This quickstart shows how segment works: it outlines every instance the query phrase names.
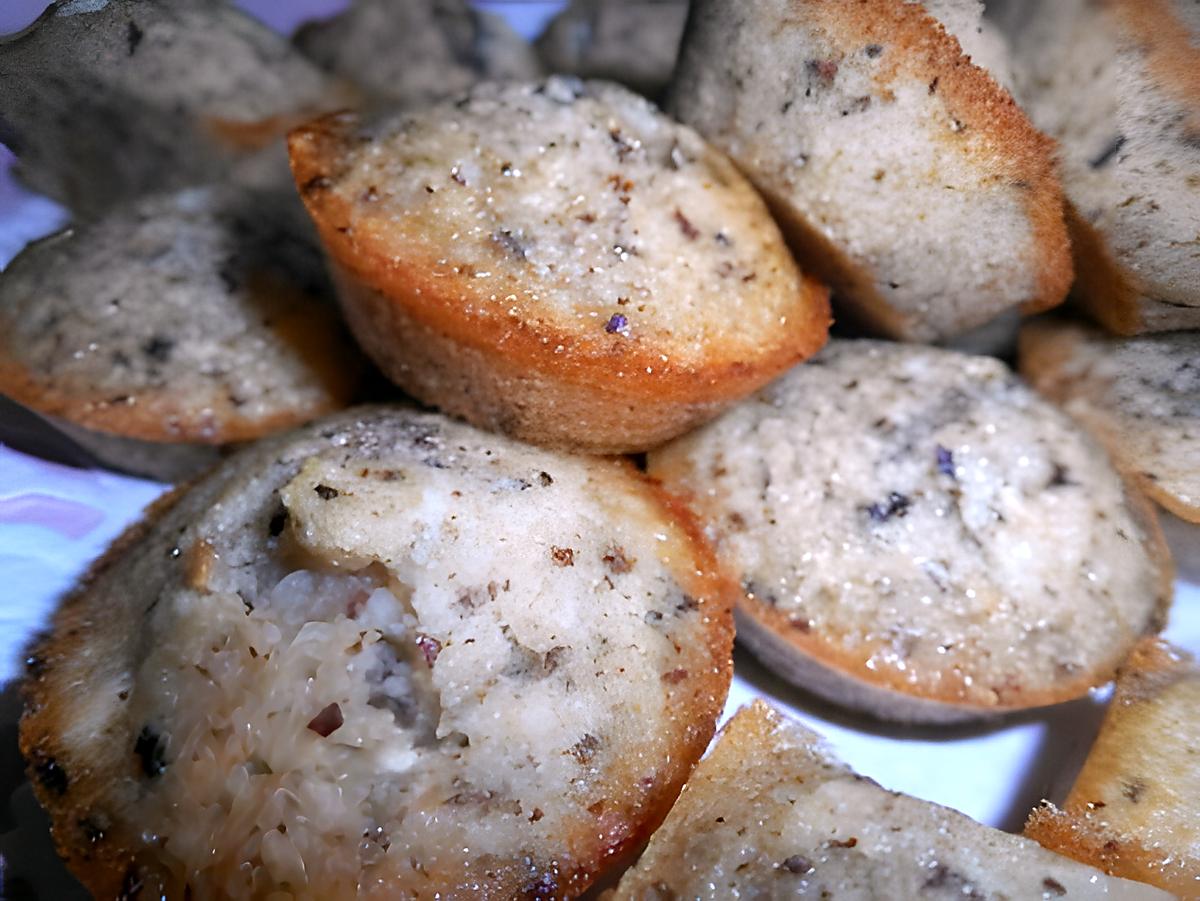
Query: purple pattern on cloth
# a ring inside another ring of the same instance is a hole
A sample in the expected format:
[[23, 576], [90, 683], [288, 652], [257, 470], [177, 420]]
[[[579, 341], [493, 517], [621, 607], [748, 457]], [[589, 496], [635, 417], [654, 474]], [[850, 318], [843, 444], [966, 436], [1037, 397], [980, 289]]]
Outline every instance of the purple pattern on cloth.
[[104, 518], [103, 512], [86, 504], [38, 493], [27, 493], [0, 500], [0, 523], [41, 526], [55, 531], [69, 539], [76, 540], [86, 535], [99, 525]]

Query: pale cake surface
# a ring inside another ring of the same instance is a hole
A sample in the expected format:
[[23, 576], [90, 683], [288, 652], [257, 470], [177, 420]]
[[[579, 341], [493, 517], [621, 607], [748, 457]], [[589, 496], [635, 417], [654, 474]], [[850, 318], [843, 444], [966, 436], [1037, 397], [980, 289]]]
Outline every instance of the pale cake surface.
[[1141, 521], [1104, 452], [1069, 418], [1025, 386], [998, 360], [930, 348], [862, 341], [833, 341], [824, 351], [709, 425], [649, 456], [649, 472], [689, 498], [747, 593], [741, 613], [775, 635], [796, 658], [809, 656], [851, 679], [907, 695], [985, 710], [1046, 704], [1084, 693], [1088, 686], [1106, 681], [1139, 637], [1157, 626], [1168, 592], [1156, 529]]
[[948, 28], [968, 31], [967, 46], [977, 45], [980, 4], [954, 1], [924, 6], [884, 0], [862, 4], [836, 0], [799, 4], [783, 0], [748, 5], [695, 2], [667, 108], [731, 156], [771, 202], [802, 260], [829, 281], [849, 310], [883, 333], [923, 341], [947, 337], [979, 325], [1012, 307], [1043, 308], [1060, 302], [1070, 282], [1069, 253], [1049, 141], [1036, 132], [1006, 92], [986, 73], [972, 64], [934, 15], [945, 15]]
[[1109, 872], [1157, 885], [1185, 898], [1200, 898], [1200, 763], [1200, 726], [1195, 715], [1200, 708], [1200, 668], [1190, 656], [1162, 642], [1148, 640], [1137, 649], [1120, 673], [1112, 703], [1100, 733], [1061, 811], [1046, 806], [1034, 812], [1026, 832], [1050, 849], [1098, 866]]
[[1046, 851], [1032, 842], [980, 825], [954, 810], [885, 790], [834, 759], [819, 736], [760, 701], [738, 713], [724, 729], [714, 749], [697, 768], [676, 805], [635, 868], [623, 877], [615, 897], [621, 901], [664, 901], [668, 899], [747, 899], [830, 898], [858, 900], [902, 898], [989, 901], [1016, 898], [1167, 898], [1164, 892], [1105, 874]]
[[352, 80], [382, 105], [407, 107], [420, 106], [459, 95], [480, 80], [523, 80], [537, 77], [542, 71], [532, 47], [498, 15], [473, 8], [466, 0], [354, 0], [345, 11], [330, 19], [307, 23], [293, 39], [299, 48], [322, 67]]
[[78, 217], [97, 217], [118, 200], [149, 191], [177, 188], [228, 176], [231, 166], [281, 138], [286, 129], [312, 115], [346, 106], [350, 95], [272, 30], [228, 3], [205, 0], [58, 0], [30, 29], [0, 39], [0, 99], [5, 144], [18, 156], [17, 174], [31, 187], [69, 205]]
[[574, 896], [610, 861], [655, 825], [710, 737], [729, 680], [731, 631], [728, 602], [707, 553], [630, 466], [539, 451], [426, 413], [371, 409], [341, 415], [238, 455], [183, 496], [68, 604], [50, 641], [40, 649], [23, 730], [33, 780], [56, 819], [56, 838], [77, 874], [100, 896], [130, 877], [175, 896], [264, 897], [281, 890], [295, 898], [467, 896], [484, 884], [501, 896]]
[[10, 264], [0, 280], [0, 384], [8, 395], [34, 409], [99, 432], [149, 441], [218, 444], [262, 436], [344, 406], [358, 383], [363, 361], [340, 322], [317, 247], [291, 197], [230, 187], [208, 187], [147, 196], [116, 207], [104, 216], [29, 246]]
[[1124, 333], [1200, 327], [1200, 21], [1195, 4], [1181, 0], [1066, 0], [1050, 3], [1020, 2], [1010, 12], [1018, 95], [1034, 122], [1058, 142], [1063, 185], [1087, 235], [1073, 238], [1080, 247], [1098, 242], [1097, 260], [1080, 262], [1080, 270], [1101, 268], [1106, 277], [1075, 288], [1078, 292], [1095, 295], [1092, 305], [1123, 307], [1097, 311], [1101, 322]]
[[327, 116], [291, 133], [289, 147], [294, 179], [322, 237], [350, 329], [383, 372], [416, 399], [486, 429], [545, 446], [603, 454], [640, 453], [693, 428], [815, 352], [826, 340], [830, 320], [827, 288], [799, 270], [763, 200], [727, 158], [644, 99], [617, 85], [556, 76], [535, 84], [481, 84], [459, 100], [369, 123], [354, 115]]
[[1112, 338], [1088, 326], [1056, 320], [1041, 320], [1028, 324], [1021, 335], [1021, 369], [1033, 384], [1096, 434], [1105, 443], [1117, 464], [1136, 478], [1147, 493], [1177, 515], [1194, 522], [1200, 518], [1200, 332], [1176, 331], [1126, 338]]

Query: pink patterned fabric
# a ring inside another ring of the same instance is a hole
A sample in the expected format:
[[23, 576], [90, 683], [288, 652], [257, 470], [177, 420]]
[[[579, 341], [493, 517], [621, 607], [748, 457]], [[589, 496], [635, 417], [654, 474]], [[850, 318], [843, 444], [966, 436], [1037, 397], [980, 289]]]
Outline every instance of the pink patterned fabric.
[[77, 540], [93, 530], [104, 518], [103, 512], [87, 505], [73, 501], [38, 493], [27, 493], [0, 500], [0, 522], [23, 525], [37, 525], [56, 531], [68, 539]]

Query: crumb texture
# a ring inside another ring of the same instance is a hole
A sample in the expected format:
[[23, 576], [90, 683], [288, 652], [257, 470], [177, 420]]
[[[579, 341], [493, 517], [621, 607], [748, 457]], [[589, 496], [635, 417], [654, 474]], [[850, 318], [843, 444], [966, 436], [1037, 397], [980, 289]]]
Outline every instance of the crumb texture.
[[1021, 334], [1022, 370], [1034, 385], [1095, 433], [1106, 445], [1118, 465], [1137, 479], [1145, 491], [1174, 513], [1191, 521], [1200, 520], [1200, 332], [1173, 332], [1130, 338], [1111, 338], [1092, 328], [1056, 320], [1032, 322]]
[[702, 0], [694, 5], [667, 107], [734, 159], [771, 202], [801, 259], [831, 283], [847, 310], [884, 333], [926, 342], [979, 326], [1009, 307], [1042, 308], [1061, 302], [1070, 281], [1069, 251], [1049, 142], [1033, 128], [1005, 90], [964, 56], [959, 43], [932, 17], [937, 14], [973, 48], [979, 44], [980, 4], [971, 2], [917, 4], [883, 0], [860, 3], [838, 0], [799, 4], [783, 0], [748, 5]]
[[11, 263], [0, 284], [0, 384], [11, 397], [33, 408], [99, 432], [152, 441], [218, 444], [261, 436], [345, 405], [364, 365], [338, 318], [316, 244], [292, 198], [234, 188], [192, 188], [173, 193], [150, 195], [118, 207], [100, 219], [32, 244]]
[[595, 346], [615, 358], [644, 346], [664, 352], [658, 366], [696, 364], [719, 346], [729, 357], [748, 356], [796, 311], [802, 292], [800, 276], [763, 204], [730, 164], [690, 129], [673, 122], [646, 101], [615, 85], [556, 77], [539, 84], [476, 87], [466, 99], [386, 121], [351, 144], [327, 179], [309, 187], [309, 194], [330, 194], [344, 204], [358, 252], [431, 268], [431, 281], [448, 280], [465, 316], [495, 317], [562, 334], [574, 348]]
[[740, 574], [746, 597], [742, 612], [774, 633], [798, 656], [810, 656], [847, 676], [909, 695], [987, 710], [1045, 704], [1083, 693], [1089, 685], [1106, 681], [1139, 637], [1155, 627], [1168, 590], [1157, 554], [1158, 533], [1142, 523], [1105, 455], [1071, 420], [1025, 386], [999, 361], [937, 349], [863, 341], [834, 341], [826, 350], [706, 427], [649, 456], [649, 472], [691, 499], [729, 565]]
[[[471, 895], [486, 887], [500, 897], [571, 897], [657, 822], [710, 737], [730, 678], [731, 613], [707, 555], [627, 465], [540, 452], [428, 414], [378, 410], [344, 415], [232, 459], [187, 495], [62, 614], [56, 637], [43, 649], [23, 734], [35, 774], [52, 764], [62, 778], [39, 782], [75, 871], [100, 895], [115, 866], [169, 896], [318, 898]], [[88, 639], [82, 654], [69, 653], [70, 625], [111, 607], [118, 622]], [[128, 586], [142, 568], [165, 566], [165, 574], [133, 593]], [[104, 823], [102, 841], [85, 842], [77, 822]], [[85, 698], [67, 685], [94, 685]]]
[[1099, 867], [1110, 873], [1154, 884], [1185, 898], [1200, 898], [1200, 731], [1194, 715], [1200, 704], [1200, 668], [1190, 656], [1163, 642], [1149, 640], [1138, 647], [1119, 675], [1114, 697], [1100, 734], [1062, 810], [1046, 804], [1033, 813], [1025, 832], [1050, 849]]
[[996, 901], [1013, 898], [1099, 898], [1157, 899], [1169, 897], [1154, 888], [1115, 878], [1045, 851], [1032, 842], [983, 826], [950, 809], [888, 791], [849, 770], [832, 757], [818, 736], [759, 701], [738, 713], [724, 729], [714, 750], [696, 769], [680, 799], [635, 868], [624, 876], [615, 896], [622, 901], [742, 898], [769, 899], [804, 898], [874, 899], [889, 898], [969, 899]]

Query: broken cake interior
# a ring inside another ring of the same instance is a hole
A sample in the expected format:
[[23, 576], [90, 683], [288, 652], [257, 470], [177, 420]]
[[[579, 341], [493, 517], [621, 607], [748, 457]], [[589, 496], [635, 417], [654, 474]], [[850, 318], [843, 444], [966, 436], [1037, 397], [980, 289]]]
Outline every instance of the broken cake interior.
[[688, 560], [687, 538], [664, 522], [653, 498], [619, 490], [607, 500], [597, 479], [608, 465], [462, 467], [441, 460], [401, 463], [340, 455], [311, 457], [264, 511], [265, 551], [248, 563], [226, 538], [200, 539], [179, 550], [184, 585], [163, 595], [151, 613], [149, 651], [132, 672], [131, 708], [138, 775], [137, 818], [149, 868], [167, 885], [207, 886], [234, 895], [284, 888], [296, 892], [454, 884], [486, 877], [517, 890], [550, 890], [624, 846], [668, 783], [683, 780], [677, 759], [699, 732], [676, 707], [722, 669], [709, 638], [712, 609], [680, 587], [668, 560]]

